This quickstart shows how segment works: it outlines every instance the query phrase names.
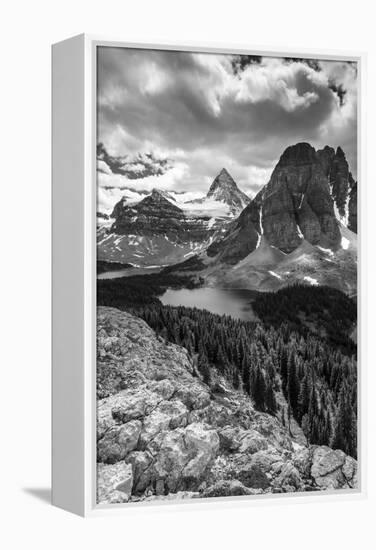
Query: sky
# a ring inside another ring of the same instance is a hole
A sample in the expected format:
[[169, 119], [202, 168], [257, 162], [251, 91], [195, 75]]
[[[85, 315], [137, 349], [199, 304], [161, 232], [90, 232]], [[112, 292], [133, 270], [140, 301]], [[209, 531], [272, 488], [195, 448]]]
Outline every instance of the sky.
[[316, 148], [342, 146], [355, 178], [357, 173], [357, 66], [352, 62], [248, 56], [100, 47], [98, 51], [97, 77], [98, 181], [100, 188], [128, 188], [148, 191], [155, 187], [178, 192], [188, 191], [194, 196], [206, 193], [212, 181], [224, 166], [229, 171], [241, 189], [251, 197], [268, 181], [272, 171], [286, 147], [302, 141], [309, 142]]

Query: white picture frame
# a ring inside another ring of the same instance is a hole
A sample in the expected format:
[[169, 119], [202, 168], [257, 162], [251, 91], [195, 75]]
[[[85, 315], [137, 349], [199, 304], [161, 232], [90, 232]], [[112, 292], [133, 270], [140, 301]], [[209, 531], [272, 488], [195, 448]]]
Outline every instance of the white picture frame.
[[[157, 509], [165, 505], [175, 509], [187, 506], [197, 508], [219, 506], [233, 506], [267, 505], [271, 500], [279, 502], [316, 501], [365, 498], [366, 492], [366, 446], [365, 437], [366, 411], [366, 361], [364, 357], [366, 305], [365, 211], [366, 195], [364, 137], [365, 133], [364, 100], [364, 75], [366, 58], [364, 53], [325, 51], [271, 51], [259, 48], [212, 44], [134, 44], [82, 34], [52, 46], [52, 211], [53, 215], [52, 288], [53, 306], [52, 319], [52, 501], [54, 505], [83, 516], [141, 511], [147, 506]], [[360, 478], [358, 490], [340, 490], [326, 492], [268, 495], [160, 502], [98, 506], [96, 502], [96, 439], [95, 434], [96, 412], [95, 387], [96, 355], [96, 224], [96, 49], [100, 46], [112, 46], [136, 48], [294, 57], [308, 57], [318, 59], [342, 59], [356, 61], [359, 69], [358, 146], [358, 178], [361, 182], [359, 193], [358, 212], [360, 241], [358, 279], [358, 323], [359, 451]]]

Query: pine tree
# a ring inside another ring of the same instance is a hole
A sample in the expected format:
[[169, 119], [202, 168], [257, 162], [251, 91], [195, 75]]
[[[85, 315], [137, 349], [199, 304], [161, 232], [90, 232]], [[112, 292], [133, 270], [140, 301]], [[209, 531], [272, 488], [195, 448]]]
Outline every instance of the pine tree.
[[261, 411], [265, 411], [266, 407], [265, 405], [266, 393], [266, 387], [265, 378], [262, 369], [259, 367], [257, 367], [255, 372], [254, 381], [252, 385], [252, 396], [254, 400], [256, 408]]
[[298, 412], [299, 385], [299, 381], [297, 376], [296, 367], [295, 356], [295, 352], [291, 350], [288, 360], [288, 366], [287, 368], [288, 372], [287, 377], [288, 375], [287, 388], [288, 400], [291, 406], [293, 416], [295, 416]]
[[273, 381], [268, 377], [266, 377], [265, 401], [265, 405], [267, 412], [274, 415], [276, 413], [277, 409], [277, 404], [274, 392], [273, 385]]
[[287, 386], [288, 361], [288, 356], [286, 347], [285, 345], [282, 349], [280, 363], [280, 371], [282, 382], [282, 388], [285, 394], [287, 394], [286, 390]]
[[241, 373], [242, 371], [242, 377], [243, 385], [245, 390], [249, 395], [250, 391], [250, 366], [248, 361], [247, 360], [246, 356], [244, 356], [243, 359], [242, 364], [242, 368]]
[[356, 447], [355, 443], [356, 439], [356, 423], [355, 416], [351, 402], [349, 389], [345, 383], [343, 383], [340, 390], [338, 406], [335, 422], [332, 447], [336, 449], [340, 449], [351, 456], [356, 457]]
[[301, 422], [303, 417], [308, 411], [312, 385], [310, 376], [308, 371], [307, 371], [301, 383], [300, 388], [298, 399], [298, 404], [297, 419], [299, 423]]

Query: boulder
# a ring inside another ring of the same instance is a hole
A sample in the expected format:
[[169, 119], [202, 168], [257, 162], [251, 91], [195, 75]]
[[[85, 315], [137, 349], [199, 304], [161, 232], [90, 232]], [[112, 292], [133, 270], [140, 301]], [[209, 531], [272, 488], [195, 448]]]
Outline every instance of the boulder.
[[240, 429], [232, 427], [227, 426], [218, 432], [220, 443], [221, 451], [227, 452], [233, 452], [239, 449], [241, 440], [240, 435], [242, 433]]
[[178, 400], [174, 400], [170, 401], [163, 401], [158, 407], [158, 411], [163, 414], [167, 415], [169, 419], [169, 423], [168, 425], [169, 429], [174, 429], [178, 427], [185, 427], [188, 422], [188, 410], [186, 406], [182, 402]]
[[170, 421], [170, 416], [159, 411], [160, 410], [155, 410], [149, 415], [144, 419], [140, 441], [140, 446], [143, 450], [153, 438], [154, 439], [157, 434], [168, 429]]
[[171, 399], [171, 398], [176, 390], [176, 384], [173, 383], [169, 380], [167, 378], [157, 381], [154, 382], [149, 385], [149, 388], [154, 392], [160, 395], [163, 399], [167, 400]]
[[153, 455], [147, 451], [132, 451], [126, 458], [126, 462], [130, 464], [132, 468], [134, 482], [133, 483], [133, 494], [142, 495], [151, 485], [153, 480], [152, 469], [153, 459], [154, 461]]
[[155, 480], [163, 480], [165, 488], [170, 492], [175, 492], [179, 490], [195, 490], [201, 483], [214, 460], [219, 448], [219, 438], [216, 431], [208, 429], [208, 427], [202, 424], [197, 423], [189, 425], [185, 428], [178, 428], [172, 431], [166, 433], [158, 440], [154, 440], [150, 447], [152, 453], [157, 456], [153, 465], [153, 476]]
[[97, 443], [97, 456], [99, 461], [111, 464], [123, 460], [127, 455], [129, 453], [137, 447], [142, 427], [142, 423], [138, 420], [134, 420], [119, 426], [114, 426], [109, 429]]
[[343, 487], [347, 485], [347, 481], [341, 468], [345, 465], [346, 454], [340, 450], [333, 450], [326, 446], [322, 446], [314, 449], [312, 457], [311, 475], [318, 486], [324, 489], [335, 489]]
[[250, 430], [242, 433], [241, 436], [240, 445], [238, 451], [242, 453], [253, 454], [261, 450], [266, 450], [268, 447], [268, 442], [266, 438], [261, 435], [261, 434], [254, 430]]
[[103, 464], [99, 463], [97, 466], [97, 502], [98, 504], [127, 502], [131, 496], [133, 484], [133, 475], [131, 465], [122, 461], [115, 464]]
[[353, 458], [347, 455], [344, 463], [342, 467], [342, 471], [346, 480], [349, 485], [349, 486], [354, 488], [357, 487], [357, 461]]
[[280, 472], [276, 479], [272, 482], [274, 487], [280, 489], [284, 492], [294, 492], [299, 490], [302, 488], [303, 484], [301, 477], [298, 470], [294, 465], [289, 462], [283, 464]]

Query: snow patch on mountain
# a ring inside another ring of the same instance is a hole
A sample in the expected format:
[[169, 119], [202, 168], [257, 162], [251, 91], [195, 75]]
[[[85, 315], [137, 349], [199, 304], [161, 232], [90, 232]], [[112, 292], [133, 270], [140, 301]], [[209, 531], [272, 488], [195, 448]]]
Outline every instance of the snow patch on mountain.
[[331, 256], [335, 255], [334, 254], [334, 252], [330, 249], [324, 248], [320, 246], [317, 246], [318, 249], [327, 254]]
[[304, 280], [308, 282], [312, 285], [314, 286], [318, 286], [319, 284], [317, 280], [317, 279], [314, 278], [309, 276], [305, 276], [304, 279]]
[[350, 241], [346, 237], [342, 236], [341, 241], [341, 245], [344, 250], [346, 250], [348, 249], [350, 245]]

